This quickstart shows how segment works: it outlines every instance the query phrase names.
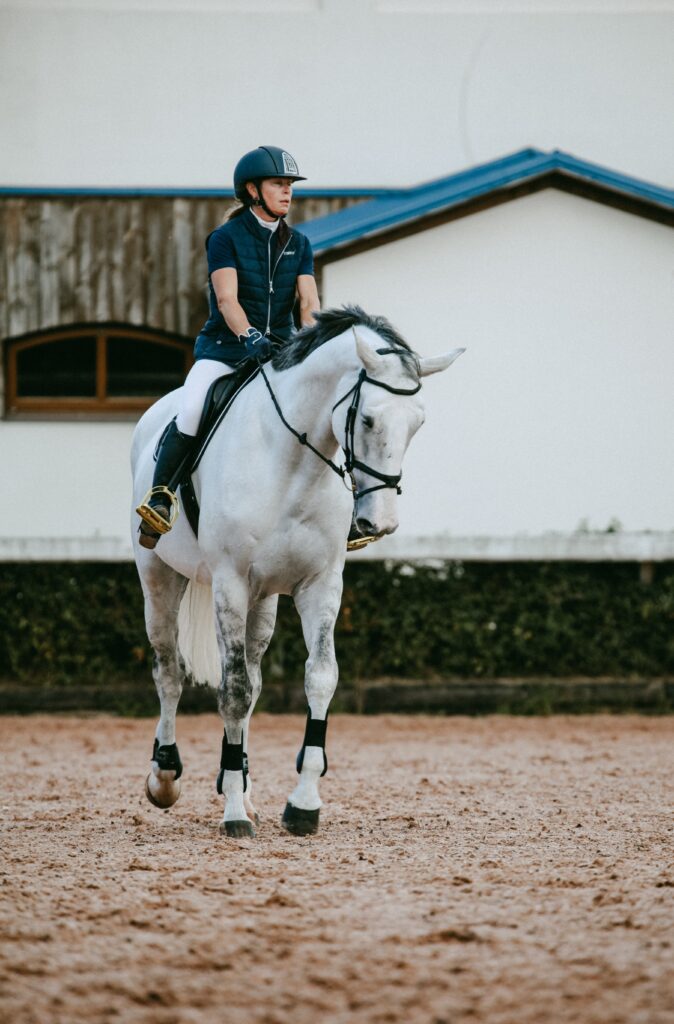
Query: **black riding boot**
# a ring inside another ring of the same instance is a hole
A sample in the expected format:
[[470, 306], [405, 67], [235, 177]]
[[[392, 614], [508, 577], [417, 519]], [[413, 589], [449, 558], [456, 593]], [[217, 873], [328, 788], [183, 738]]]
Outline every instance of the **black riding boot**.
[[154, 548], [160, 536], [170, 530], [177, 514], [177, 495], [168, 489], [169, 484], [183, 462], [190, 453], [196, 437], [182, 433], [178, 430], [175, 420], [172, 420], [162, 438], [156, 459], [152, 488], [141, 505], [136, 509], [142, 520], [140, 527], [140, 545], [147, 548]]

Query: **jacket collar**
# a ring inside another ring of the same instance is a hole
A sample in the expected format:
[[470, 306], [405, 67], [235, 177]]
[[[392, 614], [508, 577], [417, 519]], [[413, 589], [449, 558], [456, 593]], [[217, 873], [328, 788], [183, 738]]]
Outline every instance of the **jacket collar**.
[[[252, 212], [248, 208], [245, 213], [241, 215], [241, 220], [250, 233], [262, 241], [267, 244], [270, 234], [267, 230], [260, 225]], [[278, 236], [283, 225], [279, 225], [279, 228], [271, 235], [272, 239]], [[288, 237], [292, 234], [293, 230], [288, 224], [287, 226], [289, 233]]]

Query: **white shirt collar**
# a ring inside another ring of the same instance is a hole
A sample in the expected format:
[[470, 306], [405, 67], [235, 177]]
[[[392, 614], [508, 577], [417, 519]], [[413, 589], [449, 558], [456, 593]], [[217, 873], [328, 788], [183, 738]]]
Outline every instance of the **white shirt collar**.
[[260, 225], [268, 230], [272, 233], [276, 231], [279, 225], [280, 220], [278, 219], [272, 222], [265, 221], [256, 214], [252, 207], [249, 207], [250, 211]]

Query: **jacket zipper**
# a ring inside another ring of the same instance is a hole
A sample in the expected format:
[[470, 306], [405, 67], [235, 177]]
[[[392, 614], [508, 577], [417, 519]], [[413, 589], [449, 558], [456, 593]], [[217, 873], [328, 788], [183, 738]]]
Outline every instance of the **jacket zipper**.
[[290, 234], [283, 248], [279, 254], [272, 270], [271, 265], [271, 242], [273, 238], [273, 234], [271, 232], [268, 241], [268, 266], [269, 280], [268, 307], [267, 324], [265, 332], [265, 336], [269, 337], [270, 333], [271, 301], [271, 297], [274, 293], [273, 286], [273, 278], [281, 258], [289, 244], [292, 235]]

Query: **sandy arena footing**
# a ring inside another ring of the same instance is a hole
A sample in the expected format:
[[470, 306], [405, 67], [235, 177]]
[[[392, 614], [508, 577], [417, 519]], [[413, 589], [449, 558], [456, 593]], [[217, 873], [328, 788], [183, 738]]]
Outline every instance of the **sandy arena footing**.
[[222, 725], [215, 715], [181, 718], [178, 737], [185, 768], [182, 797], [171, 811], [155, 810], [142, 795], [155, 724], [147, 720], [53, 717], [0, 719], [2, 838], [0, 869], [0, 1020], [5, 1024], [325, 1024], [391, 1022], [523, 1024], [671, 1024], [674, 1020], [674, 719], [606, 716], [531, 718], [334, 717], [329, 728], [330, 773], [322, 782], [323, 809], [320, 835], [295, 839], [280, 828], [280, 815], [295, 780], [294, 760], [305, 726], [300, 716], [255, 718], [250, 747], [254, 799], [262, 818], [256, 840], [235, 841], [217, 834], [223, 806], [215, 790]]

